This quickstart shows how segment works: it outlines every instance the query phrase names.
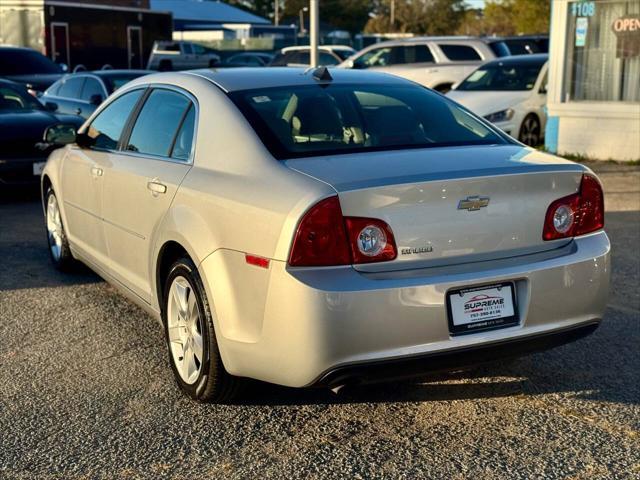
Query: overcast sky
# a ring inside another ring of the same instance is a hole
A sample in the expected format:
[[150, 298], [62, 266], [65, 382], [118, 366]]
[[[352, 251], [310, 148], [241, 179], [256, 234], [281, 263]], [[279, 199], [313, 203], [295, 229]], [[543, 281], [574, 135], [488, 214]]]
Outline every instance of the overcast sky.
[[466, 3], [475, 8], [480, 8], [484, 7], [484, 0], [466, 0]]

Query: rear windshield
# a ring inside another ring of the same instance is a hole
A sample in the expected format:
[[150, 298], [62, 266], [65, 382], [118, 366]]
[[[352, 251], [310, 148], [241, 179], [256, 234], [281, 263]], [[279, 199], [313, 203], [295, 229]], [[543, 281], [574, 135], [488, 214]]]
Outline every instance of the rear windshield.
[[62, 68], [43, 55], [35, 51], [18, 49], [0, 49], [0, 75], [16, 75], [39, 74], [57, 74], [62, 73]]
[[422, 87], [409, 85], [359, 85], [331, 84], [266, 89], [232, 92], [230, 96], [274, 156], [279, 159], [369, 151], [488, 144], [504, 144], [508, 141], [486, 123], [440, 95]]
[[466, 78], [456, 89], [459, 91], [525, 91], [533, 89], [541, 69], [545, 62], [544, 59], [539, 62], [535, 62], [529, 61], [519, 64], [511, 62], [500, 62], [489, 64], [479, 68]]

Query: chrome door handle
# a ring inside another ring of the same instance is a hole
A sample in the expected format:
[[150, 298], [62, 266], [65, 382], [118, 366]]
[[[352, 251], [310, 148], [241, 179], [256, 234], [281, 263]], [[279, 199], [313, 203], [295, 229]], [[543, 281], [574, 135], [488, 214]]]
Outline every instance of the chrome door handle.
[[95, 166], [94, 165], [91, 169], [91, 174], [95, 177], [99, 177], [103, 175], [103, 169]]
[[147, 183], [147, 187], [154, 195], [161, 194], [165, 194], [167, 190], [167, 186], [163, 184], [155, 181], [150, 181]]

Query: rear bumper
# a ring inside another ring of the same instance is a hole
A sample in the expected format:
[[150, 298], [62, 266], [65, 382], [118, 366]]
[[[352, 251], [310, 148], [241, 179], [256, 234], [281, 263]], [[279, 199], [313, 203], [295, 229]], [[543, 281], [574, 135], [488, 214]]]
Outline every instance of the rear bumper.
[[[605, 233], [601, 231], [572, 241], [561, 248], [536, 254], [475, 263], [401, 271], [372, 273], [359, 272], [350, 267], [291, 269], [283, 262], [272, 261], [268, 269], [247, 266], [242, 252], [217, 250], [198, 267], [216, 312], [216, 334], [225, 368], [232, 374], [294, 387], [334, 383], [356, 366], [408, 361], [413, 366], [415, 359], [430, 359], [429, 362], [417, 361], [414, 366], [421, 372], [432, 370], [437, 358], [447, 358], [445, 369], [458, 367], [505, 353], [502, 347], [493, 350], [497, 345], [518, 344], [521, 349], [533, 338], [547, 338], [596, 322], [602, 318], [607, 303], [610, 271], [609, 257], [610, 243]], [[519, 324], [505, 328], [462, 335], [451, 335], [446, 304], [447, 292], [462, 288], [492, 284], [499, 282], [513, 282], [516, 293]], [[386, 372], [373, 370], [365, 375], [370, 379]], [[492, 353], [484, 358], [484, 346], [491, 346]]]
[[340, 366], [324, 373], [313, 385], [321, 387], [333, 387], [348, 384], [376, 383], [389, 380], [410, 378], [432, 373], [453, 371], [491, 362], [505, 358], [513, 358], [557, 347], [574, 341], [589, 335], [599, 327], [600, 320], [579, 325], [518, 339], [512, 339], [486, 344], [398, 359], [387, 360]]

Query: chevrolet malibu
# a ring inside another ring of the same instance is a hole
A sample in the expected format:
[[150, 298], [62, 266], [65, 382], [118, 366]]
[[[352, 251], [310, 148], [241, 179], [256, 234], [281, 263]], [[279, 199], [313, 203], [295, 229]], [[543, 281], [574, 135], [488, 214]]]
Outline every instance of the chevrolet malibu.
[[50, 141], [68, 145], [51, 153], [41, 179], [50, 257], [57, 268], [68, 271], [75, 260], [85, 263], [163, 323], [170, 364], [179, 387], [194, 400], [229, 401], [244, 377], [295, 387], [348, 385], [457, 369], [506, 356], [531, 352], [571, 341], [594, 331], [601, 321], [608, 294], [610, 243], [604, 231], [603, 192], [600, 182], [588, 168], [526, 147], [449, 99], [409, 81], [379, 73], [346, 70], [236, 69], [157, 74], [132, 81], [101, 105], [77, 133], [60, 128], [47, 132]]

